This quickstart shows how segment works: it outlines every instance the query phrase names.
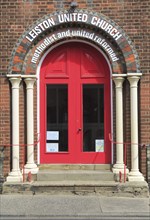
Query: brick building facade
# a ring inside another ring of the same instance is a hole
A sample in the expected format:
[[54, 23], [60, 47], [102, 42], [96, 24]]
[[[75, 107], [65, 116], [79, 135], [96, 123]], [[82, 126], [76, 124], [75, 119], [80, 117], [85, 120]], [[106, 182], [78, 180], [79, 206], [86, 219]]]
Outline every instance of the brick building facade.
[[[1, 17], [0, 22], [1, 36], [0, 51], [0, 145], [5, 146], [4, 151], [4, 159], [3, 166], [4, 176], [9, 178], [9, 173], [13, 172], [19, 164], [20, 171], [26, 163], [26, 169], [35, 172], [41, 160], [40, 155], [40, 143], [42, 136], [39, 123], [41, 116], [37, 106], [41, 105], [38, 97], [40, 97], [38, 75], [40, 75], [39, 70], [42, 60], [47, 55], [51, 48], [55, 48], [68, 42], [77, 42], [84, 43], [99, 49], [108, 62], [111, 74], [110, 78], [111, 82], [111, 117], [110, 122], [111, 129], [106, 135], [111, 145], [111, 161], [108, 163], [113, 165], [114, 172], [124, 171], [124, 162], [127, 163], [127, 171], [138, 172], [137, 168], [138, 158], [134, 164], [135, 157], [139, 157], [139, 165], [140, 175], [136, 178], [142, 180], [141, 172], [146, 179], [146, 148], [143, 146], [150, 143], [150, 76], [149, 72], [150, 66], [149, 58], [150, 54], [150, 45], [149, 40], [150, 28], [150, 4], [149, 0], [105, 0], [101, 1], [97, 0], [90, 0], [76, 1], [78, 5], [77, 8], [71, 8], [71, 1], [33, 0], [1, 0], [0, 5]], [[31, 107], [33, 105], [34, 125], [34, 129], [29, 130], [33, 125], [29, 124], [32, 119]], [[31, 159], [29, 154], [32, 154], [31, 144], [34, 149], [34, 154]], [[126, 153], [120, 151], [124, 151], [124, 143], [128, 143], [126, 146]], [[113, 141], [118, 143], [111, 143], [111, 138], [113, 132]], [[12, 156], [14, 151], [18, 148], [16, 155]], [[33, 133], [33, 137], [29, 137], [29, 132]], [[20, 161], [15, 162], [15, 156]], [[103, 39], [104, 44], [98, 39]], [[61, 37], [57, 34], [65, 34]], [[31, 98], [33, 92], [33, 103]], [[134, 154], [135, 149], [139, 151]], [[44, 49], [41, 48], [44, 42]], [[85, 163], [92, 163], [90, 160]], [[27, 167], [31, 162], [32, 166]], [[14, 103], [18, 99], [19, 103]], [[72, 34], [78, 31], [78, 34]], [[71, 17], [67, 17], [68, 13]], [[17, 131], [19, 136], [16, 136]]]

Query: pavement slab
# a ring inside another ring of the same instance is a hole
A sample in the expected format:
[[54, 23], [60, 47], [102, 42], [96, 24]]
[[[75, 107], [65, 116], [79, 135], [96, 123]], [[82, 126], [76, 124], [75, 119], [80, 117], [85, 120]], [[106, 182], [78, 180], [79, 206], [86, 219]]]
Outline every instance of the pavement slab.
[[1, 219], [63, 219], [67, 219], [71, 220], [78, 219], [86, 220], [107, 219], [139, 219], [146, 220], [150, 218], [150, 198], [138, 198], [110, 197], [102, 196], [94, 195], [96, 196], [90, 195], [86, 196], [80, 195], [25, 195], [12, 194], [14, 195], [0, 195], [0, 207]]

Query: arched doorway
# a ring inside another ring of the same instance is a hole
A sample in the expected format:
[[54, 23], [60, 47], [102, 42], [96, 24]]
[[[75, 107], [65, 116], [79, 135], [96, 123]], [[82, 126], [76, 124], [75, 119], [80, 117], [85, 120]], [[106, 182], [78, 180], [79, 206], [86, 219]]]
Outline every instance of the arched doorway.
[[111, 145], [109, 141], [109, 133], [111, 133], [111, 116], [110, 93], [110, 71], [107, 63], [103, 55], [93, 47], [84, 43], [75, 42], [71, 42], [59, 46], [52, 50], [45, 58], [41, 66], [40, 77], [40, 131], [41, 135], [40, 146], [40, 163], [66, 163], [107, 164], [111, 163]]

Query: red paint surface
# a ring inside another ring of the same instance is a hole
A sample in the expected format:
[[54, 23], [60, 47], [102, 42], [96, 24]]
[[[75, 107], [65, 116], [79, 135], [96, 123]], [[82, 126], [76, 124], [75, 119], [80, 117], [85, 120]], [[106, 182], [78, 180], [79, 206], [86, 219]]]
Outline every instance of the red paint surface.
[[[40, 78], [40, 131], [41, 135], [40, 146], [40, 163], [75, 163], [98, 164], [106, 164], [111, 163], [111, 145], [109, 139], [109, 133], [111, 133], [111, 122], [110, 91], [110, 74], [108, 65], [103, 55], [94, 48], [90, 46], [83, 43], [66, 43], [52, 50], [46, 57], [43, 62], [41, 67]], [[104, 123], [105, 131], [104, 129], [105, 137], [105, 152], [82, 152], [82, 131], [79, 132], [78, 129], [83, 127], [82, 124], [82, 84], [104, 84]], [[69, 148], [68, 152], [46, 153], [46, 84], [68, 84], [68, 128], [69, 132], [68, 137]]]

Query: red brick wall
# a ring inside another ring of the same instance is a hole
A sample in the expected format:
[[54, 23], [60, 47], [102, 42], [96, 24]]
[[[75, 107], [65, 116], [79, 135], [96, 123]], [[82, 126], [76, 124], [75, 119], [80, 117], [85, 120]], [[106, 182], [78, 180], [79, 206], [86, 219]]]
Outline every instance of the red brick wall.
[[[114, 21], [128, 34], [135, 46], [139, 56], [141, 67], [141, 71], [143, 74], [140, 84], [139, 94], [140, 92], [139, 103], [139, 119], [140, 123], [139, 130], [139, 134], [140, 142], [146, 144], [150, 143], [150, 76], [149, 72], [150, 68], [150, 64], [149, 60], [150, 54], [150, 45], [149, 41], [150, 25], [150, 4], [149, 0], [96, 0], [77, 0], [80, 9], [84, 8], [85, 9], [92, 10], [96, 12], [102, 13]], [[10, 136], [11, 138], [11, 122], [10, 124], [11, 116], [10, 89], [8, 81], [4, 76], [8, 71], [9, 61], [14, 47], [18, 39], [29, 26], [38, 19], [57, 10], [69, 9], [70, 0], [63, 1], [45, 0], [1, 0], [0, 7], [0, 40], [0, 94], [0, 144], [11, 143]], [[124, 98], [126, 101], [124, 120], [125, 120], [125, 140], [130, 140], [130, 127], [129, 114], [130, 116], [129, 107], [129, 86], [127, 82], [125, 82], [124, 94]], [[24, 85], [21, 85], [20, 92], [20, 143], [25, 143], [26, 136], [24, 137], [25, 129], [24, 125], [25, 121], [24, 96]], [[141, 163], [140, 167], [142, 172], [146, 175], [146, 166], [145, 159], [146, 151], [142, 149], [141, 156]], [[10, 156], [9, 147], [5, 152], [4, 170], [6, 174], [9, 170], [9, 160]], [[130, 148], [128, 151], [128, 164], [130, 164]], [[36, 108], [35, 111], [36, 116]]]
[[[2, 146], [5, 144], [3, 143], [8, 144], [10, 143], [10, 139], [11, 135], [10, 136], [11, 124], [11, 114], [10, 91], [10, 87], [8, 82], [6, 78], [5, 77], [1, 77], [0, 80], [0, 146]], [[5, 173], [8, 172], [10, 165], [10, 146], [7, 146], [5, 149], [5, 150], [4, 171]]]

